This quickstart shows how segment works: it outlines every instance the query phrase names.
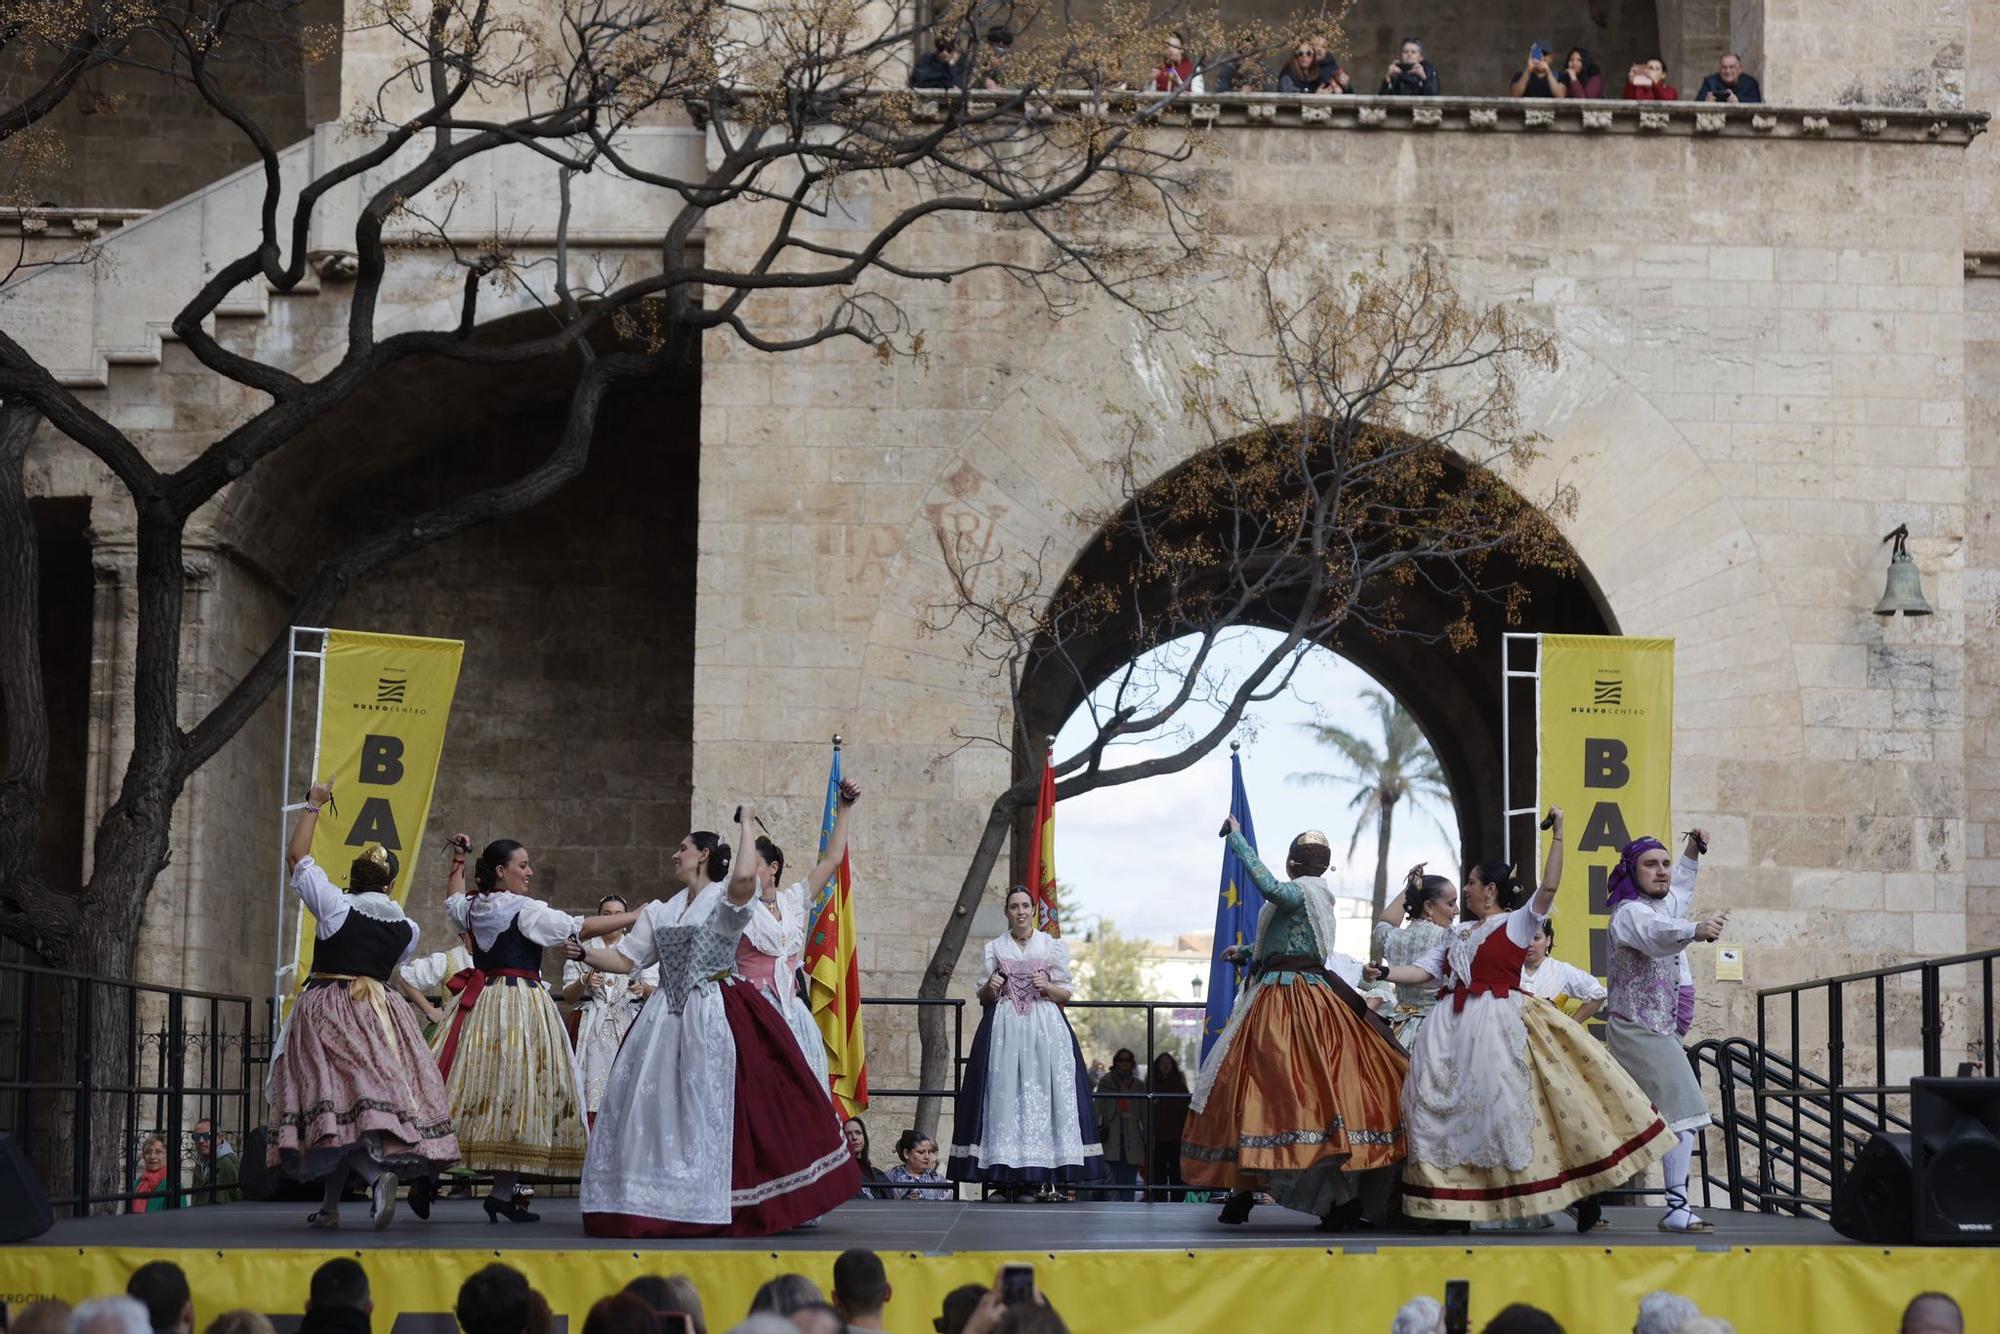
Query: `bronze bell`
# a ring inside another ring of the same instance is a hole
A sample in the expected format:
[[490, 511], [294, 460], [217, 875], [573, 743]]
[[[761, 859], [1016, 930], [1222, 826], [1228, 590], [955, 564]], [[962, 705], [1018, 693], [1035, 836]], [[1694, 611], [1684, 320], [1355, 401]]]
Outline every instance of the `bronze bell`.
[[1911, 616], [1931, 616], [1935, 611], [1922, 593], [1920, 573], [1912, 557], [1899, 543], [1892, 556], [1888, 570], [1884, 594], [1874, 608], [1874, 614], [1885, 617], [1898, 615]]

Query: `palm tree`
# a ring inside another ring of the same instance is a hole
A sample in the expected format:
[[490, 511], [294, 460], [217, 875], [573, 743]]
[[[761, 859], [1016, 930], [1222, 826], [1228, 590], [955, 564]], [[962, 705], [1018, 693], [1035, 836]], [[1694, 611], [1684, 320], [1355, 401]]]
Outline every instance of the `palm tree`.
[[1363, 831], [1372, 823], [1376, 830], [1377, 851], [1373, 894], [1375, 919], [1382, 918], [1387, 904], [1389, 850], [1393, 823], [1398, 805], [1407, 801], [1412, 809], [1428, 808], [1435, 819], [1439, 806], [1448, 811], [1452, 800], [1442, 768], [1412, 714], [1387, 694], [1373, 689], [1362, 692], [1381, 724], [1382, 741], [1380, 746], [1343, 728], [1324, 723], [1300, 725], [1320, 742], [1336, 751], [1345, 762], [1348, 772], [1294, 772], [1286, 781], [1302, 786], [1356, 787], [1350, 808], [1358, 812], [1347, 855], [1351, 863]]

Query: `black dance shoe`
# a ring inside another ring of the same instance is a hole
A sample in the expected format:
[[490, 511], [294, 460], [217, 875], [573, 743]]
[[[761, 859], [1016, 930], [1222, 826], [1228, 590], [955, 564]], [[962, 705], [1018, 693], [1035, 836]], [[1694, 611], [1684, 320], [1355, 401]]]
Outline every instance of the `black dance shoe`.
[[1343, 1204], [1335, 1206], [1324, 1215], [1315, 1230], [1324, 1233], [1337, 1233], [1352, 1230], [1362, 1230], [1370, 1228], [1363, 1215], [1363, 1204], [1358, 1197]]
[[1255, 1204], [1255, 1199], [1252, 1191], [1232, 1191], [1227, 1197], [1218, 1218], [1219, 1222], [1228, 1225], [1240, 1225], [1246, 1222]]
[[482, 1204], [490, 1222], [496, 1222], [503, 1217], [514, 1223], [530, 1223], [539, 1221], [539, 1215], [528, 1209], [515, 1198], [504, 1204], [491, 1195], [483, 1198]]
[[420, 1177], [410, 1183], [407, 1201], [412, 1213], [420, 1220], [426, 1220], [430, 1217], [431, 1205], [436, 1194], [435, 1179], [431, 1177]]
[[1602, 1208], [1596, 1196], [1591, 1196], [1577, 1202], [1575, 1206], [1575, 1217], [1576, 1229], [1579, 1234], [1587, 1234], [1597, 1226], [1602, 1218]]

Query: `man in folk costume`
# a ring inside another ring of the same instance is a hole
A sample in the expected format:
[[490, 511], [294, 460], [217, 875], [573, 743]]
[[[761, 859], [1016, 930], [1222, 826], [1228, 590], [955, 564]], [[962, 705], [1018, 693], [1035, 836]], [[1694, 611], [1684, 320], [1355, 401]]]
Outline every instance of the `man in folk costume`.
[[1306, 831], [1293, 840], [1287, 858], [1288, 881], [1280, 881], [1262, 864], [1231, 816], [1224, 825], [1232, 849], [1265, 898], [1252, 953], [1251, 981], [1198, 1072], [1182, 1146], [1182, 1176], [1189, 1185], [1231, 1190], [1219, 1221], [1236, 1225], [1248, 1219], [1256, 1190], [1266, 1190], [1282, 1205], [1321, 1217], [1321, 1230], [1338, 1231], [1362, 1222], [1359, 1174], [1393, 1166], [1405, 1157], [1400, 1098], [1409, 1059], [1387, 1026], [1348, 982], [1326, 967], [1325, 960], [1335, 953], [1336, 898], [1323, 877], [1331, 862], [1330, 845], [1322, 832]]
[[1680, 1040], [1678, 1025], [1685, 952], [1692, 941], [1714, 941], [1722, 934], [1726, 913], [1700, 921], [1688, 920], [1701, 852], [1707, 845], [1705, 830], [1690, 831], [1678, 864], [1659, 840], [1645, 836], [1627, 845], [1608, 880], [1609, 938], [1607, 1029], [1609, 1051], [1651, 1100], [1678, 1141], [1662, 1162], [1667, 1208], [1660, 1230], [1677, 1233], [1703, 1233], [1713, 1231], [1688, 1205], [1687, 1187], [1695, 1133], [1711, 1123], [1709, 1107]]

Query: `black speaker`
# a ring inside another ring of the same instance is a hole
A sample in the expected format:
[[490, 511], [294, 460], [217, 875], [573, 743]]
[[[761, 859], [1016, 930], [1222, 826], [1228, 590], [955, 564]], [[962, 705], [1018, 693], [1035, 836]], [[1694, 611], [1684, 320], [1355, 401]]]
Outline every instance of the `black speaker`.
[[1909, 1244], [1912, 1239], [1913, 1178], [1910, 1134], [1877, 1133], [1867, 1141], [1835, 1192], [1830, 1223], [1837, 1232], [1853, 1240], [1881, 1244]]
[[54, 1218], [48, 1195], [22, 1147], [13, 1135], [0, 1132], [0, 1243], [22, 1241], [39, 1235], [53, 1227]]
[[2000, 1078], [1917, 1078], [1911, 1083], [1911, 1117], [1915, 1180], [1913, 1207], [1914, 1240], [1921, 1244], [2000, 1245]]
[[297, 1181], [276, 1168], [266, 1167], [268, 1135], [266, 1127], [258, 1126], [248, 1132], [239, 1165], [239, 1185], [244, 1199], [257, 1202], [318, 1200], [323, 1196], [322, 1187], [317, 1183]]

